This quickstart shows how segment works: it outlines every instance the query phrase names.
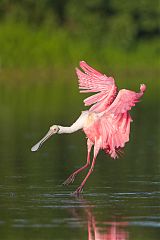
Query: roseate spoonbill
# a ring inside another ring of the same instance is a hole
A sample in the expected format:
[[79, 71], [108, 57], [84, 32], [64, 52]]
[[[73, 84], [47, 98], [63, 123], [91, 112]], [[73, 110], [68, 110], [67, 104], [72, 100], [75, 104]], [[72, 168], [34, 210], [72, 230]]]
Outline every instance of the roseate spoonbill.
[[58, 125], [51, 126], [48, 132], [37, 144], [32, 147], [31, 151], [37, 151], [42, 145], [46, 140], [54, 134], [72, 133], [81, 129], [83, 130], [87, 137], [87, 145], [88, 149], [87, 160], [86, 164], [72, 173], [69, 177], [64, 183], [65, 186], [73, 182], [75, 178], [75, 176], [90, 165], [90, 154], [92, 146], [94, 145], [94, 150], [92, 163], [90, 168], [86, 176], [79, 187], [76, 189], [75, 194], [79, 194], [82, 190], [88, 178], [93, 171], [96, 160], [97, 155], [100, 149], [104, 150], [106, 154], [110, 155], [114, 159], [118, 157], [118, 153], [120, 149], [124, 147], [125, 143], [129, 141], [130, 128], [130, 124], [132, 120], [129, 111], [139, 100], [142, 96], [147, 87], [143, 84], [140, 85], [140, 92], [137, 93], [129, 90], [123, 89], [118, 92], [117, 86], [115, 84], [113, 77], [108, 77], [89, 66], [85, 61], [81, 61], [80, 66], [83, 71], [76, 68], [76, 72], [79, 80], [79, 88], [81, 93], [87, 93], [92, 92], [96, 93], [96, 94], [85, 99], [84, 102], [85, 106], [89, 106], [92, 105], [88, 111], [82, 111], [80, 116], [70, 127], [66, 127]]

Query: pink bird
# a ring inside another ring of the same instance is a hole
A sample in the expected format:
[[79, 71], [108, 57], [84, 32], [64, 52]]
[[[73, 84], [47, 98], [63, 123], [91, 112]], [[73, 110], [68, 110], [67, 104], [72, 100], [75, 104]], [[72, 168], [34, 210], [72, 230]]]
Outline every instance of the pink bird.
[[83, 71], [76, 68], [76, 72], [79, 80], [79, 85], [80, 93], [87, 93], [92, 92], [97, 93], [85, 99], [84, 102], [85, 106], [93, 105], [86, 111], [82, 111], [80, 116], [70, 127], [66, 127], [58, 125], [51, 126], [48, 132], [37, 144], [32, 147], [31, 151], [37, 151], [48, 138], [54, 134], [72, 133], [81, 129], [83, 130], [87, 137], [87, 145], [88, 151], [86, 164], [72, 173], [69, 177], [64, 183], [65, 186], [73, 182], [77, 174], [78, 174], [83, 170], [90, 166], [90, 154], [92, 146], [94, 146], [93, 158], [90, 169], [81, 184], [74, 193], [78, 195], [80, 194], [88, 178], [93, 171], [96, 160], [97, 155], [100, 149], [103, 149], [105, 153], [109, 155], [113, 158], [117, 158], [120, 151], [125, 145], [125, 143], [129, 141], [130, 128], [130, 124], [132, 120], [129, 111], [139, 100], [143, 95], [147, 87], [143, 84], [140, 85], [140, 92], [137, 93], [129, 90], [123, 89], [118, 92], [117, 86], [115, 84], [113, 77], [108, 77], [89, 66], [85, 61], [81, 61], [80, 66]]

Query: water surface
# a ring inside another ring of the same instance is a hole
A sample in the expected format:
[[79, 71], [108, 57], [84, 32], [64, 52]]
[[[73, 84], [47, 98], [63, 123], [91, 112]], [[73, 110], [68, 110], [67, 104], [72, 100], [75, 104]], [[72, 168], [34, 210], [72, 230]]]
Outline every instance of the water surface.
[[132, 124], [132, 129], [130, 142], [126, 146], [123, 156], [117, 160], [112, 160], [102, 152], [98, 156], [94, 172], [90, 177], [83, 191], [83, 195], [78, 198], [70, 194], [80, 185], [87, 172], [80, 174], [72, 185], [68, 187], [61, 185], [71, 172], [84, 164], [86, 160], [86, 139], [82, 132], [69, 135], [53, 136], [39, 152], [34, 153], [30, 151], [31, 146], [45, 134], [51, 124], [57, 123], [67, 125], [71, 124], [78, 116], [82, 107], [81, 99], [75, 86], [69, 88], [67, 84], [33, 84], [24, 86], [7, 86], [1, 83], [1, 100], [0, 105], [1, 109], [0, 124], [1, 131], [0, 148], [0, 231], [2, 239], [28, 239], [78, 239], [137, 240], [158, 240], [160, 235], [160, 167], [159, 114], [157, 110], [157, 101], [144, 101], [138, 104], [132, 115], [135, 120]]

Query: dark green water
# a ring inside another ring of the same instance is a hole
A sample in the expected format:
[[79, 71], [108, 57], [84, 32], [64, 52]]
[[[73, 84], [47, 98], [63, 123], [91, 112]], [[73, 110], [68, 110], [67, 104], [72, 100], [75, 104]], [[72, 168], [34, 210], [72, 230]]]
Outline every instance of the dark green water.
[[46, 132], [51, 124], [57, 123], [67, 125], [71, 124], [78, 116], [83, 106], [81, 99], [75, 84], [72, 88], [67, 84], [53, 83], [55, 84], [36, 82], [25, 86], [17, 84], [10, 86], [1, 83], [0, 98], [0, 129], [1, 133], [0, 144], [0, 239], [22, 240], [37, 239], [69, 239], [126, 240], [158, 240], [160, 235], [160, 130], [158, 106], [158, 98], [145, 95], [143, 100], [132, 112], [133, 120], [130, 142], [126, 146], [124, 155], [119, 160], [112, 160], [102, 152], [98, 156], [94, 172], [87, 182], [82, 196], [77, 198], [70, 195], [79, 185], [87, 172], [80, 174], [71, 186], [66, 187], [61, 185], [71, 172], [85, 163], [86, 159], [86, 140], [84, 135], [81, 131], [71, 135], [55, 136], [37, 153], [32, 153], [30, 149]]

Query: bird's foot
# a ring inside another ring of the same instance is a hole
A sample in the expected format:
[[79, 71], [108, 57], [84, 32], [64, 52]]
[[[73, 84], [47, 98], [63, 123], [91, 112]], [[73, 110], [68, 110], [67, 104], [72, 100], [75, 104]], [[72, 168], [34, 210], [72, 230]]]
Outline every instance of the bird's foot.
[[63, 185], [69, 185], [69, 184], [74, 182], [75, 176], [75, 174], [71, 174], [63, 183]]
[[72, 193], [72, 195], [77, 196], [79, 196], [82, 192], [83, 190], [81, 184], [76, 190], [76, 191]]

